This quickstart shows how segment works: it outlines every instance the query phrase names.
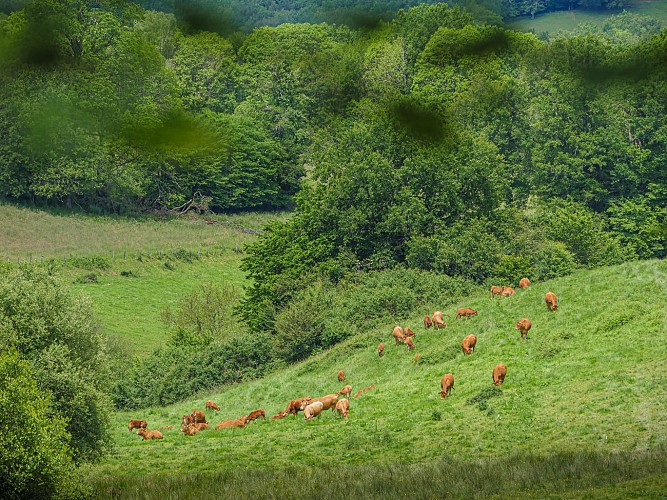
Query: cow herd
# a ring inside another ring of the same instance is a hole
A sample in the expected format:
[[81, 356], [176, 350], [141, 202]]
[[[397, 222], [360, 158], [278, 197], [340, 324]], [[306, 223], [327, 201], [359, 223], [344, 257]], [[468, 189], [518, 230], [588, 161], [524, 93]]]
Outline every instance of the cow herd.
[[[317, 398], [306, 396], [290, 401], [285, 409], [270, 417], [273, 421], [303, 412], [305, 421], [309, 421], [321, 415], [323, 411], [330, 409], [347, 420], [350, 407], [349, 399], [352, 392], [352, 386], [347, 384], [338, 392]], [[182, 417], [180, 431], [187, 436], [193, 436], [204, 429], [210, 429], [204, 411], [196, 409], [190, 414]], [[264, 409], [259, 409], [235, 419], [223, 420], [215, 426], [215, 430], [230, 428], [243, 428], [249, 423], [260, 418], [266, 420], [266, 413]], [[133, 420], [128, 422], [128, 431], [139, 429], [135, 432], [145, 440], [164, 439], [161, 430], [174, 428], [166, 425], [158, 430], [148, 430], [147, 420]], [[405, 344], [408, 351], [414, 350], [416, 333], [409, 327], [404, 328], [397, 325], [393, 329], [392, 334], [396, 345]], [[434, 311], [431, 316], [425, 316], [423, 320], [424, 328], [447, 328], [442, 311]], [[454, 386], [454, 376], [450, 372], [442, 375], [440, 395], [442, 399], [446, 398]], [[461, 346], [464, 355], [473, 355], [477, 341], [477, 335], [471, 334], [462, 339]], [[492, 377], [493, 383], [497, 386], [503, 384], [508, 368], [502, 363], [498, 363], [493, 370]], [[509, 297], [516, 293], [513, 288], [505, 286], [491, 286], [490, 291], [491, 298], [500, 297]], [[520, 331], [521, 339], [525, 339], [532, 325], [528, 318], [521, 318], [516, 324], [515, 329]], [[557, 311], [557, 297], [553, 292], [546, 292], [545, 300], [548, 311]], [[457, 309], [456, 319], [468, 318], [478, 315], [477, 310], [467, 307]], [[208, 399], [204, 406], [205, 410], [220, 411], [220, 406]], [[524, 278], [519, 281], [519, 288], [525, 289], [530, 286], [530, 280]], [[355, 393], [354, 397], [357, 398], [367, 391], [373, 390], [376, 386], [372, 385]], [[381, 341], [377, 348], [378, 355], [382, 358], [385, 348], [385, 343]], [[341, 369], [337, 374], [338, 382], [346, 381], [345, 373]], [[417, 352], [413, 362], [418, 362], [422, 356]]]

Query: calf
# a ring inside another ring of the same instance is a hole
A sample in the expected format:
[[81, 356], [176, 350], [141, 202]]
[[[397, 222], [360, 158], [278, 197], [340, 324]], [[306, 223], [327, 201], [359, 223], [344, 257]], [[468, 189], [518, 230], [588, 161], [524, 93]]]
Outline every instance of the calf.
[[521, 333], [521, 338], [524, 339], [527, 337], [527, 333], [530, 329], [532, 325], [530, 320], [526, 318], [522, 318], [516, 323], [515, 328], [515, 329], [520, 331]]
[[447, 326], [443, 318], [443, 313], [440, 311], [435, 311], [432, 316], [432, 321], [434, 328], [438, 329], [439, 328], [446, 328]]
[[147, 428], [147, 421], [145, 420], [129, 420], [128, 427], [128, 431], [131, 431], [136, 428], [143, 428], [143, 429]]
[[145, 428], [140, 428], [137, 430], [137, 434], [142, 436], [143, 437], [142, 441], [145, 440], [159, 439], [163, 439], [163, 435], [160, 431], [154, 430], [151, 431]]
[[547, 292], [545, 295], [545, 300], [548, 311], [553, 311], [553, 312], [557, 311], [558, 306], [557, 303], [557, 298], [555, 294], [551, 292]]
[[471, 308], [458, 308], [456, 318], [459, 319], [462, 317], [469, 317], [477, 315], [478, 313], [477, 311]]
[[531, 284], [531, 282], [528, 278], [524, 277], [519, 281], [519, 288], [524, 289], [528, 288]]
[[516, 293], [514, 289], [510, 287], [506, 286], [504, 286], [502, 287], [502, 291], [501, 293], [503, 297], [509, 297], [515, 294]]
[[192, 423], [206, 423], [206, 417], [204, 413], [200, 410], [194, 410], [191, 415], [192, 419]]
[[338, 377], [338, 381], [340, 381], [341, 382], [346, 380], [343, 370], [339, 370], [337, 375]]
[[348, 399], [343, 399], [338, 401], [335, 408], [339, 415], [340, 415], [344, 418], [347, 418], [348, 416], [350, 404]]
[[319, 401], [315, 401], [305, 407], [304, 412], [304, 417], [306, 421], [310, 421], [314, 417], [320, 415], [324, 408], [323, 403]]
[[397, 345], [404, 341], [405, 337], [403, 328], [402, 328], [398, 325], [394, 327], [392, 334], [395, 340], [395, 344]]
[[362, 392], [365, 392], [375, 389], [375, 386], [373, 385], [366, 387], [362, 389]]
[[415, 349], [415, 345], [413, 341], [412, 337], [406, 337], [405, 343], [408, 351]]
[[380, 342], [377, 349], [378, 353], [378, 354], [381, 358], [383, 355], [385, 346], [383, 342]]
[[253, 410], [245, 419], [246, 424], [259, 418], [264, 418], [262, 419], [266, 420], [266, 413], [264, 409]]
[[476, 343], [477, 338], [475, 334], [470, 334], [464, 338], [461, 345], [463, 350], [464, 354], [473, 354]]
[[500, 362], [493, 370], [492, 377], [494, 385], [498, 386], [502, 384], [506, 375], [506, 366]]
[[191, 415], [183, 415], [182, 420], [182, 425], [180, 430], [181, 432], [185, 432], [185, 431], [190, 424], [194, 423]]
[[490, 289], [490, 294], [492, 298], [496, 296], [501, 296], [503, 291], [503, 287], [499, 286], [491, 286]]
[[454, 386], [454, 377], [452, 373], [447, 373], [442, 376], [441, 382], [441, 389], [440, 394], [442, 399], [446, 398], [446, 397]]
[[355, 392], [354, 398], [358, 398], [358, 397], [362, 396], [363, 392], [362, 390], [361, 390], [356, 393]]
[[211, 400], [207, 400], [205, 403], [205, 409], [209, 409], [215, 411], [220, 411], [220, 409], [218, 405], [212, 401]]
[[215, 429], [218, 430], [225, 428], [233, 428], [237, 427], [244, 428], [245, 426], [245, 415], [243, 417], [231, 420], [223, 421], [216, 425]]
[[431, 318], [428, 316], [424, 316], [423, 321], [424, 327], [428, 329], [429, 328], [433, 326], [433, 324]]
[[352, 392], [352, 387], [351, 385], [347, 385], [341, 389], [337, 394], [337, 395], [341, 395], [347, 397], [349, 397]]
[[198, 433], [201, 429], [197, 426], [200, 424], [189, 424], [184, 431], [184, 435], [189, 436], [193, 436]]
[[404, 335], [407, 337], [415, 337], [416, 335], [416, 333], [408, 327], [407, 326], [404, 330]]

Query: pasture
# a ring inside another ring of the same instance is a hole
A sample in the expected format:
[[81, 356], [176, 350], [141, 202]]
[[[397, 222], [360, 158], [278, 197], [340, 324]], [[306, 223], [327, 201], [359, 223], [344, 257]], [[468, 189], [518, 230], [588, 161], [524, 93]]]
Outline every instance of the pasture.
[[[667, 390], [664, 383], [667, 354], [667, 323], [662, 302], [667, 286], [667, 262], [647, 261], [588, 271], [533, 286], [509, 298], [491, 299], [485, 291], [444, 310], [448, 327], [443, 330], [424, 329], [421, 315], [400, 322], [416, 331], [416, 350], [408, 353], [404, 345], [394, 345], [390, 323], [351, 338], [323, 353], [261, 379], [202, 394], [197, 398], [166, 407], [114, 414], [115, 450], [107, 459], [82, 471], [97, 498], [236, 498], [240, 497], [293, 498], [314, 495], [330, 498], [345, 494], [357, 498], [472, 496], [493, 495], [542, 498], [548, 496], [571, 498], [586, 494], [611, 498], [627, 496], [661, 497], [667, 485]], [[345, 421], [327, 411], [310, 423], [302, 417], [252, 422], [245, 429], [205, 430], [190, 438], [178, 432], [180, 417], [212, 399], [222, 407], [220, 412], [206, 411], [212, 425], [263, 407], [270, 416], [285, 408], [289, 400], [306, 395], [317, 397], [340, 390], [348, 382], [355, 391], [372, 384], [376, 388], [351, 401], [350, 417]], [[126, 430], [129, 418], [147, 418], [150, 430], [171, 424], [162, 441], [145, 441]], [[455, 387], [446, 399], [440, 399], [440, 377], [448, 371], [455, 375]], [[501, 361], [507, 366], [507, 378], [501, 387], [491, 385], [492, 368]], [[478, 337], [475, 353], [463, 356], [460, 341], [472, 332]], [[525, 341], [513, 327], [520, 317], [530, 318], [533, 325]], [[556, 292], [560, 310], [548, 313], [543, 299], [546, 291]], [[480, 315], [465, 319], [455, 320], [456, 307], [473, 307]], [[386, 342], [385, 356], [378, 357], [376, 349], [380, 341]], [[337, 381], [337, 370], [344, 369], [347, 382]], [[422, 354], [421, 363], [413, 363], [415, 351]]]

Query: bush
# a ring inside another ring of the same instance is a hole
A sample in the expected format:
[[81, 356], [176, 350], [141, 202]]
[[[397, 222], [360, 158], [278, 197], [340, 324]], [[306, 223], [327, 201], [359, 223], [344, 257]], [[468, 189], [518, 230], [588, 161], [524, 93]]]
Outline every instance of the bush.
[[563, 243], [550, 241], [541, 245], [534, 258], [535, 278], [540, 281], [543, 281], [571, 274], [578, 268], [573, 255], [567, 249]]

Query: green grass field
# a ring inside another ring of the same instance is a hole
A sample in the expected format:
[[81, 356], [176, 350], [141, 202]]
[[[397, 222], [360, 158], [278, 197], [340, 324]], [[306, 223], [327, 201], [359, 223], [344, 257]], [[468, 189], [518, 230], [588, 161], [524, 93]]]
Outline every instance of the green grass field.
[[[329, 498], [346, 494], [354, 498], [426, 498], [488, 496], [537, 498], [624, 497], [661, 498], [666, 490], [667, 468], [667, 318], [662, 300], [667, 290], [667, 262], [648, 261], [583, 272], [519, 291], [514, 297], [498, 300], [481, 293], [445, 311], [449, 326], [445, 331], [424, 330], [419, 316], [404, 323], [417, 331], [416, 344], [423, 361], [414, 365], [413, 355], [391, 341], [392, 323], [352, 338], [326, 352], [260, 380], [221, 389], [172, 406], [114, 414], [115, 450], [107, 459], [82, 471], [99, 498], [297, 498], [314, 495]], [[374, 383], [375, 389], [352, 401], [349, 419], [344, 421], [328, 412], [311, 423], [301, 417], [254, 422], [244, 429], [206, 430], [191, 438], [178, 433], [180, 417], [213, 398], [221, 407], [220, 413], [206, 412], [211, 423], [238, 417], [261, 406], [270, 416], [285, 408], [289, 400], [306, 395], [316, 397], [339, 390], [344, 385], [335, 378], [338, 369], [343, 369], [355, 392]], [[173, 424], [163, 440], [143, 442], [125, 427], [129, 418], [146, 418], [151, 429]], [[457, 379], [451, 395], [443, 401], [438, 394], [440, 377], [450, 371]], [[508, 365], [507, 381], [496, 391], [491, 382], [491, 371], [499, 361]], [[462, 355], [460, 340], [471, 332], [479, 337], [474, 355]], [[522, 341], [513, 324], [523, 316], [534, 323], [527, 340]], [[479, 316], [458, 321], [451, 316], [458, 305], [477, 308]], [[543, 298], [548, 289], [559, 295], [559, 311], [548, 313]], [[375, 347], [382, 339], [387, 345], [385, 357], [378, 358]]]
[[[581, 24], [588, 23], [601, 27], [609, 16], [621, 12], [600, 10], [590, 11], [578, 9], [576, 10], [551, 12], [538, 15], [533, 19], [529, 16], [523, 16], [518, 18], [510, 19], [507, 24], [509, 28], [520, 31], [532, 31], [538, 34], [542, 33], [555, 34], [560, 31], [567, 32], [574, 30]], [[635, 0], [626, 9], [631, 12], [656, 18], [661, 22], [663, 26], [667, 25], [667, 2], [659, 0]]]

